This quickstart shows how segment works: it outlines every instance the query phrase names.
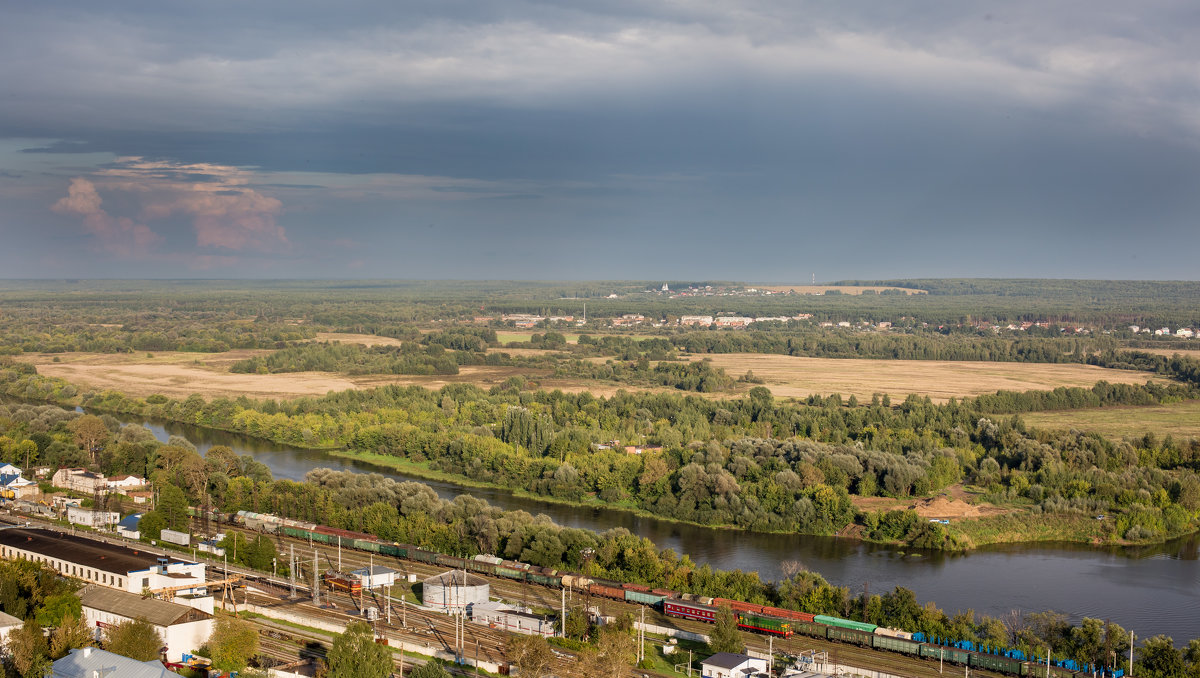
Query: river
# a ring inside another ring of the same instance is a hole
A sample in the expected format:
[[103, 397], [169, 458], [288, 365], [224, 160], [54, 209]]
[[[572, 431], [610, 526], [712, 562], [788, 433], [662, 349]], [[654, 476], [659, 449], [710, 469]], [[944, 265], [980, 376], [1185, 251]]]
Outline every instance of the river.
[[399, 480], [412, 480], [430, 485], [441, 497], [450, 499], [464, 492], [503, 508], [546, 514], [559, 524], [599, 531], [619, 526], [716, 568], [757, 571], [766, 579], [779, 578], [781, 562], [793, 560], [858, 594], [865, 586], [879, 594], [901, 585], [914, 591], [921, 602], [931, 600], [948, 613], [970, 609], [1000, 617], [1013, 610], [1040, 611], [1051, 609], [1069, 615], [1074, 621], [1085, 616], [1113, 621], [1143, 637], [1165, 633], [1181, 644], [1200, 635], [1200, 538], [1195, 535], [1155, 547], [1099, 549], [1067, 544], [984, 547], [966, 554], [930, 553], [910, 556], [897, 549], [837, 538], [753, 533], [701, 527], [635, 516], [627, 512], [562, 505], [514, 496], [502, 490], [461, 487], [450, 483], [423, 480], [358, 461], [339, 459], [320, 451], [295, 449], [246, 436], [180, 424], [117, 416], [122, 422], [146, 425], [160, 441], [179, 434], [193, 443], [202, 454], [213, 445], [228, 445], [239, 455], [248, 454], [270, 467], [275, 477], [301, 480], [310, 469], [324, 467], [361, 472], [377, 472]]

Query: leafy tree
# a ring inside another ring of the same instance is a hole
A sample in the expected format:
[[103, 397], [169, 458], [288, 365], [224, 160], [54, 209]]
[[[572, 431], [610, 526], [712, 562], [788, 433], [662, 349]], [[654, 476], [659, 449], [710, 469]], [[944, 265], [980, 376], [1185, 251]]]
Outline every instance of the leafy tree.
[[410, 674], [410, 678], [450, 678], [450, 674], [441, 663], [431, 660], [426, 660], [424, 663], [414, 668]]
[[167, 522], [160, 511], [155, 510], [144, 513], [138, 523], [139, 539], [143, 541], [158, 540], [161, 536], [161, 531], [167, 527]]
[[392, 672], [393, 664], [388, 650], [374, 642], [374, 632], [366, 622], [359, 621], [349, 625], [346, 630], [335, 639], [327, 656], [328, 669], [327, 678], [387, 678]]
[[27, 678], [41, 677], [50, 664], [47, 644], [41, 629], [32, 617], [27, 619], [22, 627], [11, 631], [5, 645], [12, 660], [13, 666], [22, 677]]
[[722, 652], [741, 652], [744, 647], [743, 639], [737, 625], [737, 616], [729, 606], [722, 606], [718, 609], [715, 619], [715, 625], [710, 634], [709, 650], [715, 653]]
[[144, 618], [122, 622], [105, 630], [104, 637], [104, 649], [140, 661], [149, 661], [159, 658], [164, 641], [156, 629]]
[[564, 625], [563, 629], [565, 634], [569, 638], [580, 640], [586, 638], [590, 630], [590, 625], [586, 610], [579, 605], [568, 610], [566, 619], [562, 621]]
[[249, 623], [236, 618], [223, 615], [217, 618], [212, 634], [208, 642], [209, 654], [215, 668], [228, 672], [244, 670], [250, 661], [259, 651], [259, 634]]
[[82, 618], [82, 606], [79, 598], [73, 592], [69, 591], [49, 596], [45, 599], [34, 617], [41, 627], [58, 627], [68, 615], [76, 619]]
[[80, 616], [67, 613], [62, 618], [54, 631], [51, 639], [49, 653], [51, 658], [57, 659], [67, 655], [70, 650], [94, 645], [94, 636], [92, 630]]
[[625, 678], [636, 657], [636, 644], [633, 638], [628, 632], [606, 627], [600, 630], [596, 646], [585, 650], [579, 660], [584, 674], [598, 678]]
[[521, 675], [530, 678], [540, 678], [547, 673], [554, 656], [546, 639], [542, 636], [526, 635], [510, 635], [506, 642], [506, 655], [512, 664], [516, 665]]
[[181, 489], [169, 482], [164, 482], [160, 485], [156, 511], [160, 513], [169, 529], [180, 531], [188, 531], [190, 518], [187, 511], [188, 505], [187, 497]]
[[95, 464], [98, 451], [102, 449], [112, 435], [101, 418], [94, 415], [86, 414], [77, 418], [71, 423], [70, 428], [73, 433], [76, 444], [89, 455]]
[[1175, 647], [1171, 638], [1161, 635], [1156, 635], [1146, 640], [1139, 652], [1139, 661], [1140, 671], [1135, 671], [1134, 675], [1146, 676], [1150, 678], [1173, 678], [1184, 675], [1185, 669], [1182, 653]]

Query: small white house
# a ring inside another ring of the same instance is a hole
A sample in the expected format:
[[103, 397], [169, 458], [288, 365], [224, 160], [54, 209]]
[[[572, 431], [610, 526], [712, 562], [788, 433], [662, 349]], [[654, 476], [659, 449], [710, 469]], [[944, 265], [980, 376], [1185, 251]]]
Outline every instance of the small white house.
[[0, 476], [10, 475], [15, 476], [19, 476], [23, 473], [21, 469], [9, 463], [6, 463], [0, 466]]
[[123, 493], [128, 490], [142, 487], [146, 485], [146, 481], [139, 476], [126, 474], [108, 477], [106, 480], [108, 490]]
[[357, 576], [361, 579], [363, 588], [376, 588], [385, 586], [390, 587], [396, 580], [397, 571], [383, 566], [371, 566], [373, 567], [354, 570], [350, 573]]
[[116, 528], [118, 535], [129, 539], [136, 540], [140, 538], [139, 522], [143, 514], [137, 513], [128, 516], [117, 523]]
[[751, 678], [758, 675], [766, 675], [768, 671], [768, 663], [766, 659], [754, 658], [744, 654], [721, 652], [701, 661], [701, 671], [702, 678]]

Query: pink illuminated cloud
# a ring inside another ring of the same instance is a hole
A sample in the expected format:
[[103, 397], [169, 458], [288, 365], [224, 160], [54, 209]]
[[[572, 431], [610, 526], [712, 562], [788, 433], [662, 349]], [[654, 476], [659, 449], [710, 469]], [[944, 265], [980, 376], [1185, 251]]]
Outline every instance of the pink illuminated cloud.
[[66, 197], [60, 199], [52, 206], [52, 210], [61, 214], [71, 214], [81, 216], [85, 230], [94, 237], [101, 248], [112, 253], [133, 256], [145, 255], [162, 238], [147, 226], [125, 217], [113, 217], [102, 208], [102, 200], [93, 183], [83, 178], [72, 178]]

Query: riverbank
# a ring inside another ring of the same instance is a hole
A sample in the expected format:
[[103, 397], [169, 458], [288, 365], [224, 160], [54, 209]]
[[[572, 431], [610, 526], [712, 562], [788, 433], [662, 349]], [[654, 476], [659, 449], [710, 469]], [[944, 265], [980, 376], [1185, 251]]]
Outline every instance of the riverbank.
[[[611, 510], [667, 522], [734, 531], [752, 531], [748, 526], [724, 523], [691, 521], [642, 509], [631, 500], [605, 501], [590, 493], [582, 500], [531, 492], [520, 487], [476, 480], [465, 475], [439, 470], [406, 458], [362, 450], [352, 450], [321, 442], [324, 438], [304, 427], [287, 424], [277, 416], [258, 414], [246, 422], [232, 415], [219, 416], [232, 425], [223, 426], [211, 416], [202, 416], [198, 408], [170, 408], [161, 406], [167, 401], [145, 400], [109, 390], [99, 398], [87, 398], [88, 407], [94, 411], [162, 419], [310, 450], [322, 451], [338, 458], [353, 459], [393, 469], [419, 477], [454, 484], [461, 487], [487, 487], [533, 501], [597, 510]], [[833, 527], [838, 529], [837, 536], [910, 549], [917, 548], [955, 552], [996, 544], [1035, 544], [1043, 542], [1065, 542], [1093, 546], [1121, 546], [1158, 544], [1197, 531], [1194, 517], [1181, 529], [1153, 532], [1157, 537], [1135, 541], [1123, 539], [1127, 529], [1118, 529], [1119, 518], [1091, 525], [1079, 513], [1045, 513], [1034, 511], [1030, 503], [1000, 507], [1009, 513], [1003, 520], [995, 516], [952, 518], [948, 524], [937, 524], [921, 530], [906, 528], [908, 539], [880, 539], [868, 529], [860, 529], [863, 523], [870, 525], [871, 515], [860, 513], [849, 523], [850, 514], [844, 515], [828, 532], [762, 529], [753, 531], [767, 534], [833, 536]], [[41, 386], [53, 386], [50, 402], [71, 408], [84, 400], [68, 382], [54, 378], [29, 376]], [[314, 426], [321, 425], [328, 431], [339, 430], [340, 424], [334, 415], [316, 415]], [[928, 500], [918, 497], [898, 502]], [[182, 411], [190, 416], [169, 416]]]

